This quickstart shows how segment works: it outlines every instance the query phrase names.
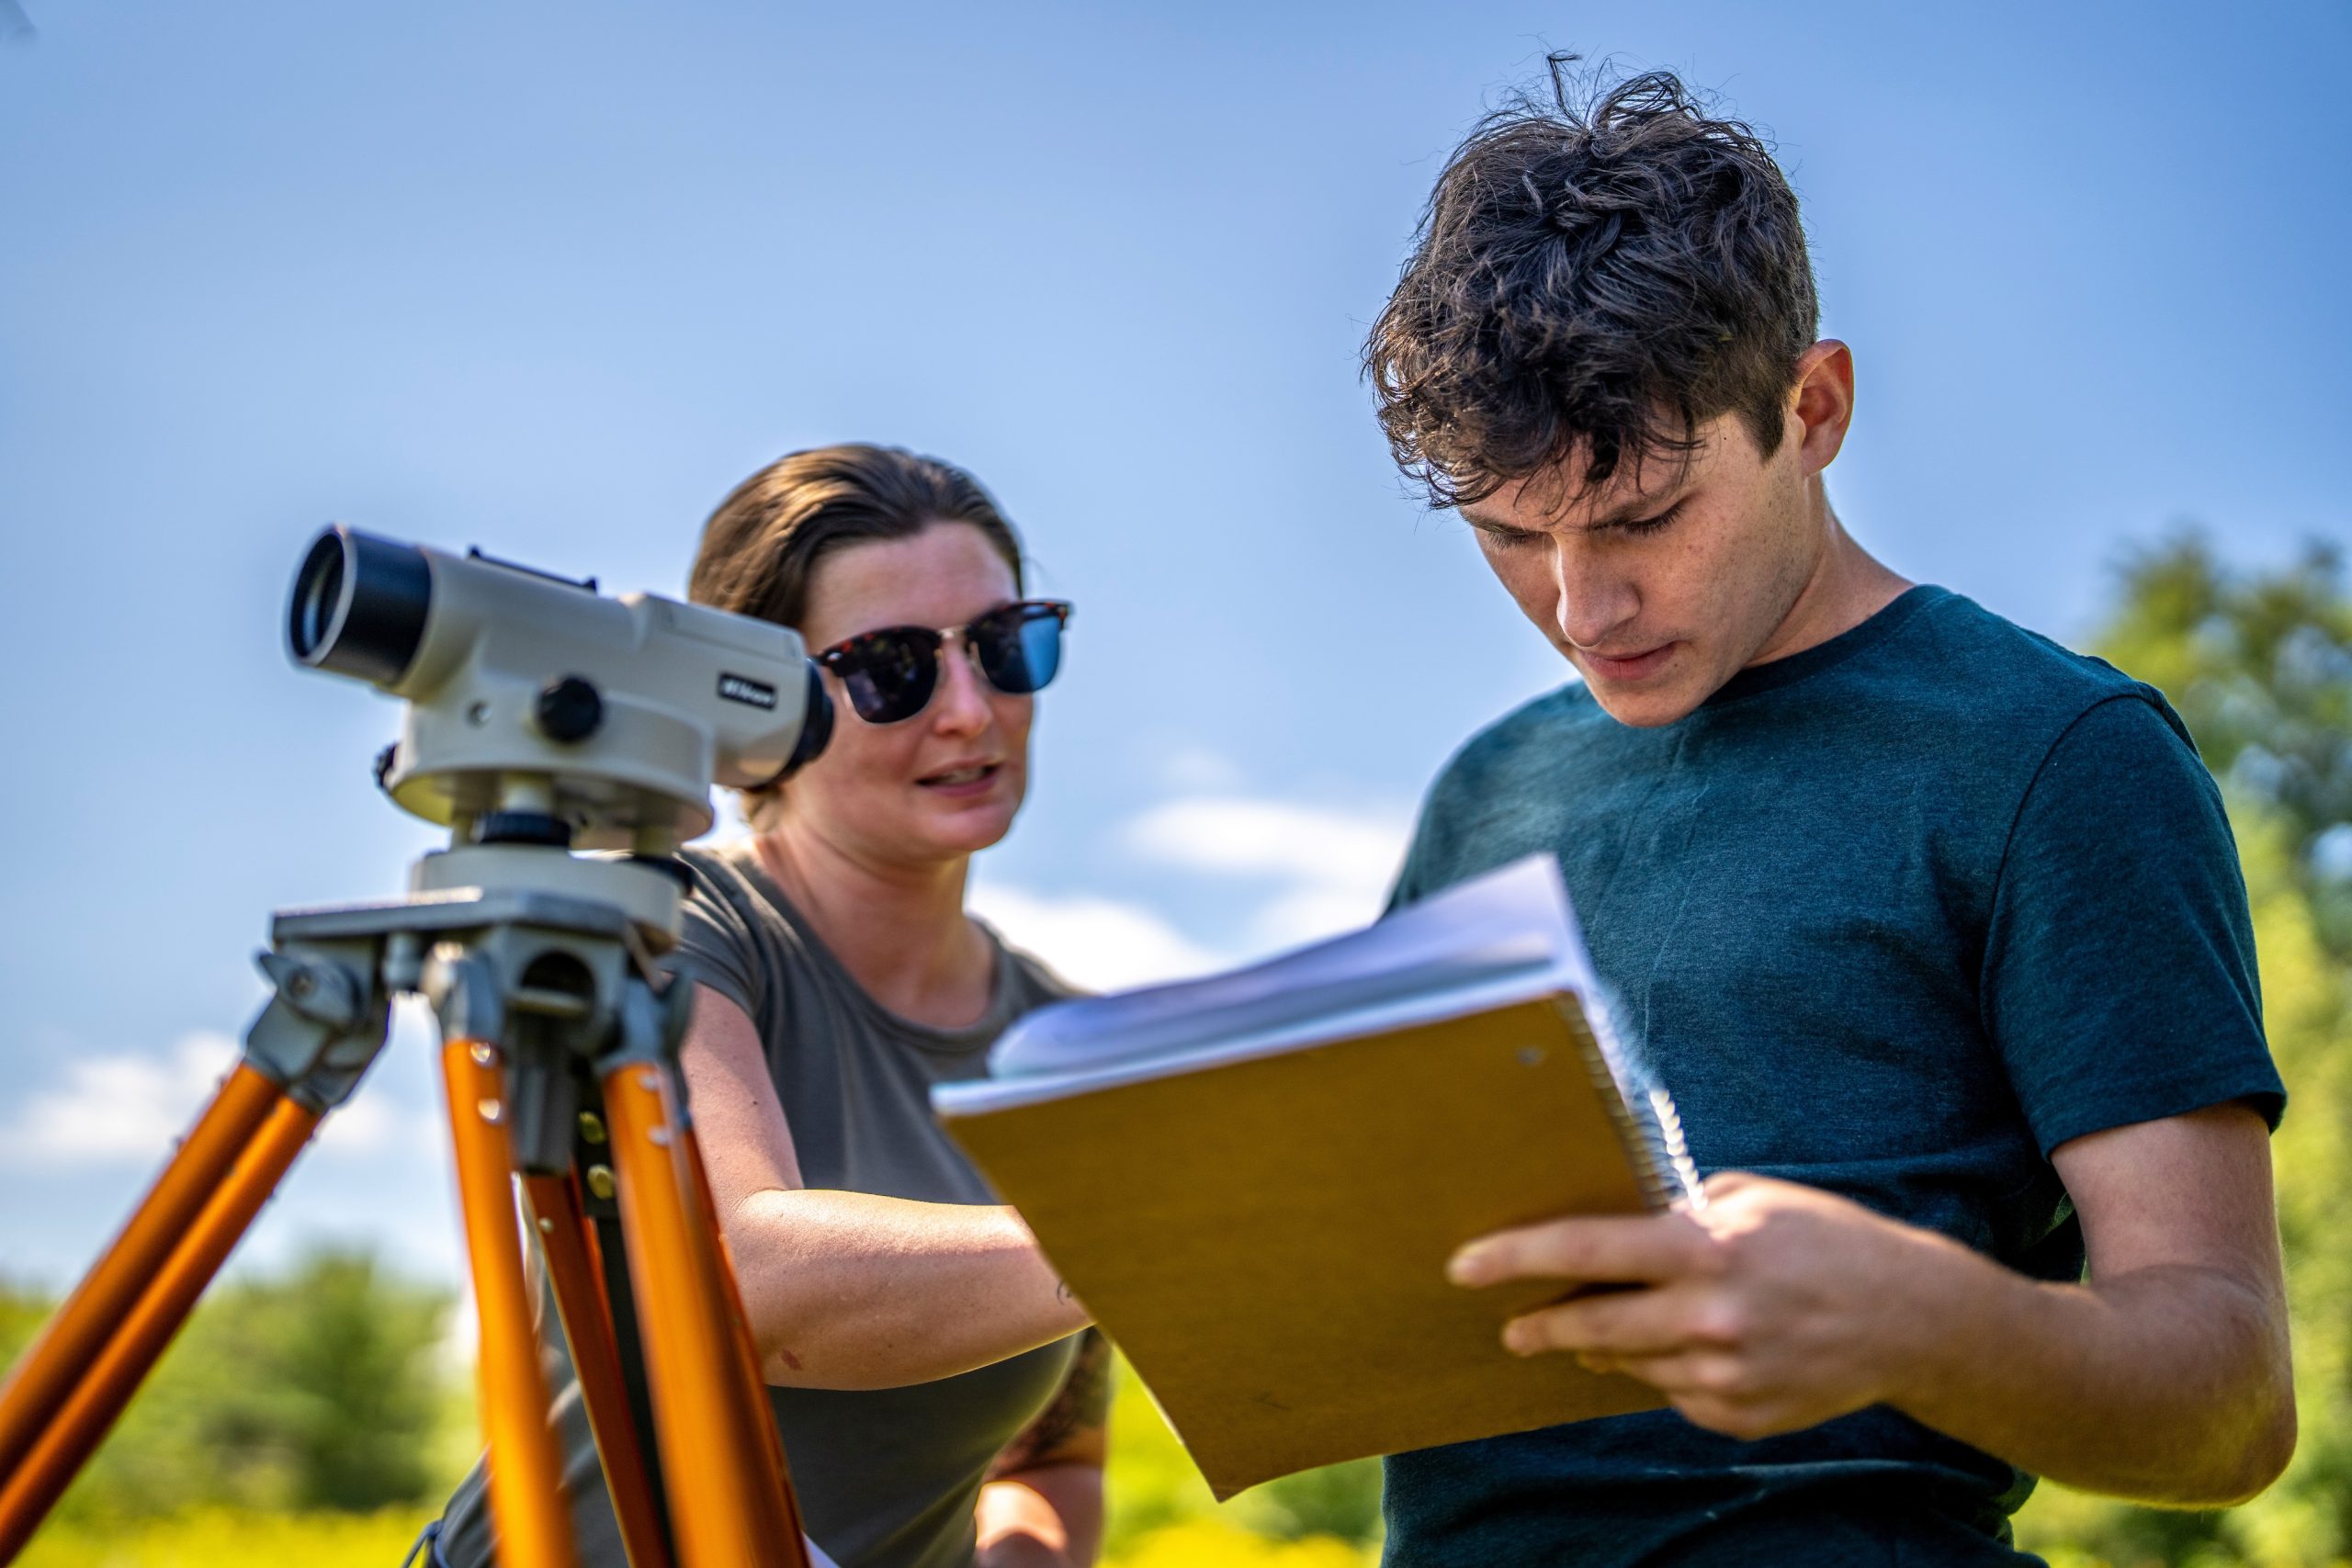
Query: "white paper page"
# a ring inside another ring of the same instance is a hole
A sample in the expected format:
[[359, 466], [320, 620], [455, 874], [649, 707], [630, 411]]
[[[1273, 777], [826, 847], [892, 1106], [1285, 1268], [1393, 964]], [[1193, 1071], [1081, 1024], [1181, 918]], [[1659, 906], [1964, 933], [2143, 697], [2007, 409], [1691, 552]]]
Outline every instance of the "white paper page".
[[1557, 964], [1544, 962], [1476, 974], [1449, 987], [1354, 1002], [1297, 1020], [1147, 1055], [1122, 1052], [1095, 1065], [1060, 1071], [935, 1084], [931, 1090], [934, 1110], [945, 1114], [968, 1114], [1010, 1108], [1285, 1052], [1303, 1046], [1437, 1022], [1568, 990]]
[[[1440, 893], [1364, 929], [1238, 972], [1060, 1004], [1035, 1011], [1010, 1028], [990, 1052], [991, 1077], [1002, 1080], [1095, 1073], [1118, 1065], [1158, 1061], [1231, 1042], [1280, 1040], [1283, 1047], [1445, 1016], [1416, 1005], [1414, 999], [1501, 988], [1531, 996], [1555, 987], [1589, 995], [1595, 981], [1555, 860], [1538, 854]], [[978, 1086], [952, 1086], [958, 1096]]]

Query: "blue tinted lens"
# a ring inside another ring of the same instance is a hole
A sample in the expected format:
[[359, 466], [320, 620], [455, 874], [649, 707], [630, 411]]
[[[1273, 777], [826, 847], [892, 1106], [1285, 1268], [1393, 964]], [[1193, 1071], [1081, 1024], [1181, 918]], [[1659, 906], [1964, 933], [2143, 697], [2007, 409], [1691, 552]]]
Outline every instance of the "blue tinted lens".
[[1061, 649], [1062, 617], [1055, 607], [1038, 604], [1014, 604], [983, 618], [986, 626], [975, 622], [973, 645], [984, 674], [999, 690], [1014, 694], [1033, 693], [1046, 685], [1057, 671]]

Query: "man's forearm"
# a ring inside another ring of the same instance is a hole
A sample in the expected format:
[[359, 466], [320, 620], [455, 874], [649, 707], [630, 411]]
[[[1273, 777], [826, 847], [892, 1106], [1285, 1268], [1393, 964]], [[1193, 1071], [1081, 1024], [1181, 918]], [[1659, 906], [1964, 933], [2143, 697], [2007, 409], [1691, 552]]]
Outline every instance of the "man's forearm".
[[2243, 1501], [2274, 1480], [2292, 1450], [2295, 1428], [2283, 1306], [2227, 1272], [2191, 1266], [2155, 1266], [2085, 1286], [2037, 1283], [1938, 1237], [1931, 1264], [1912, 1274], [1890, 1320], [1904, 1324], [1905, 1373], [1890, 1402], [1920, 1421], [2058, 1483], [2153, 1503], [2215, 1507]]
[[[1880, 1403], [2035, 1472], [2077, 1486], [2165, 1504], [2209, 1506], [2242, 1500], [2273, 1480], [2292, 1450], [2293, 1419], [2284, 1310], [2260, 1123], [2239, 1111], [2202, 1128], [2181, 1117], [2062, 1145], [2089, 1241], [2092, 1285], [2037, 1283], [1936, 1232], [1899, 1222], [1822, 1190], [1734, 1171], [1709, 1178], [1705, 1206], [1659, 1216], [1564, 1218], [1479, 1238], [1453, 1257], [1450, 1276], [1471, 1289], [1521, 1278], [1624, 1285], [1620, 1291], [1579, 1292], [1510, 1321], [1503, 1340], [1518, 1353], [1573, 1352], [1596, 1371], [1621, 1371], [1653, 1383], [1694, 1424], [1746, 1439], [1797, 1430]], [[2210, 1191], [2181, 1188], [2205, 1132], [2234, 1146], [2228, 1158], [2206, 1161]], [[2172, 1185], [2170, 1209], [2160, 1215], [2116, 1201], [2136, 1175], [2145, 1190]]]
[[726, 1229], [748, 1315], [771, 1383], [853, 1390], [899, 1386], [968, 1371], [1076, 1332], [1088, 1321], [1038, 1252], [1025, 1226], [1009, 1208], [920, 1202], [842, 1190], [778, 1189], [752, 1193], [727, 1217]]

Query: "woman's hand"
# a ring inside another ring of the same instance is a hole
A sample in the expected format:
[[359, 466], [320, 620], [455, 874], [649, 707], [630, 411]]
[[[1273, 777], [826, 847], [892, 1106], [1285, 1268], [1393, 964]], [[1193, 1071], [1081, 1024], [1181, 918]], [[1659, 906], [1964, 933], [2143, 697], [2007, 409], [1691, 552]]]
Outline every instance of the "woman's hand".
[[1088, 1330], [1081, 1338], [1069, 1372], [1057, 1398], [1006, 1449], [992, 1466], [977, 1507], [978, 1568], [1091, 1568], [1099, 1551], [1102, 1520], [1102, 1472], [1107, 1454], [1107, 1424], [1112, 1393], [1112, 1359], [1109, 1345], [1099, 1331]]

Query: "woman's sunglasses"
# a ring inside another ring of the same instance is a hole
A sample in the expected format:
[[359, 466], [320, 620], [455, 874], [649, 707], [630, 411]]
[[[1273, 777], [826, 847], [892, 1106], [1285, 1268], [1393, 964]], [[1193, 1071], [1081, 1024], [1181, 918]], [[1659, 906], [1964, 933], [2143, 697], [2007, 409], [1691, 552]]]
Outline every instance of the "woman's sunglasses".
[[1067, 601], [1028, 600], [1010, 604], [978, 616], [960, 627], [939, 629], [919, 626], [887, 627], [853, 637], [815, 655], [815, 661], [841, 677], [854, 712], [868, 724], [891, 724], [913, 717], [926, 708], [937, 683], [939, 651], [948, 639], [960, 637], [985, 677], [998, 691], [1015, 695], [1037, 692], [1053, 679], [1060, 662], [1062, 631], [1072, 608]]

